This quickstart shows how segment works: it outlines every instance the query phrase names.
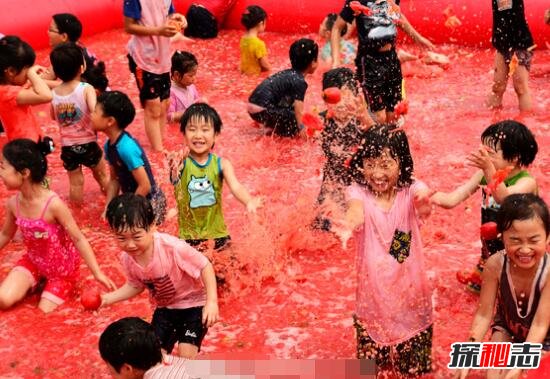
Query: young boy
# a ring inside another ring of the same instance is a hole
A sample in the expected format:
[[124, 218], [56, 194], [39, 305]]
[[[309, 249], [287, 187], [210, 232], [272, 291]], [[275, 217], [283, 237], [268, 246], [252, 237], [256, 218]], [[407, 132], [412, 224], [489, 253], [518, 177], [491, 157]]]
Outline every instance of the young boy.
[[147, 197], [151, 202], [155, 213], [157, 225], [163, 222], [166, 211], [166, 202], [165, 195], [155, 181], [150, 164], [144, 151], [138, 142], [129, 133], [124, 130], [133, 120], [135, 116], [135, 108], [127, 95], [118, 91], [106, 91], [97, 98], [97, 104], [91, 116], [92, 126], [95, 131], [103, 132], [108, 138], [104, 146], [105, 155], [110, 166], [110, 180], [107, 187], [106, 196], [106, 205], [120, 192], [125, 193], [130, 192]]
[[139, 294], [147, 287], [150, 291], [150, 298], [156, 305], [152, 320], [152, 324], [165, 352], [170, 353], [177, 341], [179, 356], [190, 359], [197, 355], [206, 332], [218, 319], [218, 307], [216, 281], [212, 265], [203, 255], [181, 240], [168, 234], [157, 232], [154, 225], [155, 216], [148, 200], [143, 196], [127, 193], [116, 197], [108, 204], [107, 219], [123, 252], [121, 256], [121, 262], [126, 272], [128, 282], [120, 288], [112, 292], [102, 295], [102, 305], [108, 305], [131, 298]]
[[112, 378], [131, 379], [175, 378], [182, 379], [189, 379], [185, 364], [186, 360], [170, 355], [163, 355], [159, 341], [152, 326], [145, 321], [137, 317], [127, 317], [118, 320], [108, 325], [99, 338], [99, 347], [100, 355], [107, 365]]
[[178, 162], [170, 162], [171, 169], [170, 176], [171, 181], [175, 188], [175, 196], [178, 209], [179, 237], [185, 240], [190, 244], [196, 246], [210, 240], [215, 240], [214, 249], [218, 250], [224, 247], [231, 240], [224, 220], [222, 208], [222, 187], [225, 180], [233, 195], [246, 207], [249, 212], [255, 212], [257, 208], [261, 206], [261, 197], [252, 197], [246, 189], [236, 178], [233, 166], [227, 159], [223, 159], [212, 152], [215, 141], [221, 130], [222, 122], [216, 110], [207, 104], [203, 103], [195, 103], [188, 108], [182, 116], [180, 129], [183, 134], [189, 150]]
[[289, 53], [292, 68], [278, 72], [262, 81], [249, 97], [248, 112], [252, 119], [264, 125], [279, 136], [292, 137], [299, 134], [305, 137], [305, 129], [302, 123], [303, 109], [303, 102], [308, 85], [305, 80], [304, 76], [313, 73], [317, 67], [318, 45], [311, 39], [302, 38], [296, 41], [291, 45]]
[[61, 158], [64, 168], [68, 171], [70, 188], [70, 200], [77, 203], [81, 203], [83, 199], [84, 176], [82, 170], [82, 165], [90, 168], [102, 191], [106, 190], [109, 181], [102, 151], [97, 142], [97, 135], [91, 126], [90, 115], [96, 105], [96, 94], [93, 87], [87, 83], [81, 82], [80, 78], [85, 66], [83, 55], [81, 48], [75, 44], [70, 42], [58, 44], [50, 54], [51, 63], [56, 77], [62, 80], [61, 84], [52, 90], [53, 97], [51, 105], [51, 117], [59, 123], [61, 139]]
[[171, 1], [157, 0], [125, 0], [124, 5], [124, 26], [127, 33], [132, 35], [128, 44], [128, 55], [130, 71], [135, 75], [138, 88], [140, 92], [140, 100], [144, 110], [144, 123], [147, 136], [153, 150], [158, 151], [163, 151], [162, 137], [166, 121], [166, 114], [170, 92], [170, 56], [170, 38], [187, 26], [183, 15], [175, 13]]

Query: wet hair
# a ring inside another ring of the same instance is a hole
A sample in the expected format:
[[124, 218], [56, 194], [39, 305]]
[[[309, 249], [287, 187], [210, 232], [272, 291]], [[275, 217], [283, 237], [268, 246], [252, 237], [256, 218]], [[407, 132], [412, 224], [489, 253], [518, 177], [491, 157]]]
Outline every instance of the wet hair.
[[183, 75], [189, 72], [199, 64], [196, 58], [192, 53], [185, 51], [180, 51], [178, 50], [172, 55], [171, 60], [171, 71], [172, 75], [177, 72]]
[[397, 183], [397, 188], [403, 188], [411, 185], [413, 181], [412, 176], [414, 167], [407, 137], [404, 131], [393, 124], [386, 124], [372, 126], [363, 136], [361, 144], [359, 148], [352, 158], [350, 164], [351, 175], [358, 183], [368, 185], [364, 176], [364, 162], [366, 159], [377, 158], [381, 156], [386, 148], [388, 149], [391, 157], [397, 161], [399, 165], [399, 177]]
[[313, 62], [317, 61], [318, 55], [318, 47], [317, 43], [310, 39], [306, 38], [303, 38], [296, 41], [290, 46], [289, 55], [292, 68], [298, 71], [302, 72], [306, 70]]
[[119, 91], [106, 91], [98, 96], [97, 100], [97, 104], [100, 104], [103, 110], [104, 117], [113, 117], [116, 121], [119, 129], [125, 129], [134, 119], [136, 111], [133, 104], [127, 95]]
[[[325, 28], [329, 31], [331, 31], [337, 18], [337, 14], [335, 13], [330, 13], [326, 16], [325, 23]], [[347, 23], [342, 29], [340, 34], [343, 36], [347, 33]]]
[[138, 317], [125, 317], [112, 323], [104, 330], [99, 339], [99, 351], [102, 359], [115, 369], [118, 374], [123, 365], [127, 364], [137, 369], [143, 370], [147, 370], [163, 361], [160, 343], [155, 333], [154, 329], [150, 324]]
[[496, 150], [499, 143], [504, 159], [510, 161], [517, 159], [520, 166], [529, 166], [534, 160], [538, 151], [538, 145], [532, 132], [523, 124], [513, 120], [505, 120], [491, 125], [482, 133], [481, 138], [482, 143]]
[[21, 172], [26, 169], [30, 171], [30, 178], [33, 183], [42, 183], [47, 173], [48, 166], [46, 156], [52, 152], [53, 152], [53, 142], [51, 138], [45, 137], [38, 142], [28, 139], [16, 139], [9, 142], [3, 146], [3, 156], [16, 171]]
[[522, 194], [512, 194], [506, 197], [502, 202], [499, 210], [497, 214], [497, 230], [501, 233], [509, 229], [515, 220], [528, 220], [537, 217], [542, 221], [547, 236], [550, 234], [550, 216], [548, 208], [545, 202], [539, 196], [529, 193], [524, 193]]
[[98, 61], [91, 66], [87, 64], [86, 71], [82, 74], [81, 79], [86, 82], [93, 86], [100, 94], [106, 91], [109, 81], [106, 75], [106, 70], [104, 61]]
[[14, 69], [18, 73], [26, 67], [30, 67], [34, 65], [36, 57], [34, 50], [30, 45], [16, 36], [8, 35], [0, 39], [0, 83], [6, 83], [5, 72], [10, 67]]
[[357, 82], [355, 74], [351, 69], [343, 67], [332, 69], [323, 74], [322, 83], [322, 89], [324, 90], [331, 87], [341, 88], [345, 86], [352, 90], [354, 94], [358, 94], [358, 89]]
[[144, 229], [148, 231], [155, 222], [155, 215], [151, 204], [149, 200], [143, 196], [132, 193], [124, 193], [113, 198], [107, 206], [106, 217], [111, 228], [116, 232], [122, 232], [127, 230]]
[[188, 107], [183, 114], [180, 123], [180, 131], [184, 134], [186, 128], [190, 121], [194, 119], [204, 120], [204, 121], [213, 125], [214, 130], [215, 134], [219, 134], [221, 132], [222, 124], [221, 118], [216, 110], [208, 104], [198, 102], [200, 103], [195, 103]]
[[248, 30], [252, 29], [263, 21], [265, 21], [267, 17], [265, 10], [261, 7], [256, 5], [249, 5], [243, 13], [241, 17], [241, 24]]
[[85, 63], [82, 49], [79, 46], [72, 42], [64, 43], [58, 45], [53, 48], [50, 54], [50, 59], [55, 75], [63, 81], [66, 82], [75, 79], [81, 72], [81, 68]]
[[60, 13], [52, 16], [60, 34], [67, 33], [68, 40], [72, 42], [77, 42], [80, 38], [82, 34], [82, 25], [80, 21], [77, 17], [72, 14], [66, 13]]

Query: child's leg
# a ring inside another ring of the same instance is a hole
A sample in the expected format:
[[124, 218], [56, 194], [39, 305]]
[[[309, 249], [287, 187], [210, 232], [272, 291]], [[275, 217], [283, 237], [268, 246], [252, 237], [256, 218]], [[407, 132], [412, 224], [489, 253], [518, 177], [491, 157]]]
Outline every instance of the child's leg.
[[161, 129], [164, 124], [164, 120], [161, 120], [162, 114], [162, 103], [159, 98], [149, 100], [144, 101], [144, 123], [146, 134], [153, 150], [158, 151], [163, 151], [162, 134], [163, 130]]
[[[508, 334], [498, 330], [494, 330], [491, 338], [491, 342], [512, 342], [512, 338]], [[487, 379], [503, 379], [510, 370], [493, 369], [489, 369], [487, 372]]]
[[522, 65], [518, 65], [512, 77], [513, 79], [514, 89], [518, 97], [520, 111], [532, 111], [532, 99], [531, 94], [528, 83], [529, 79], [529, 72], [526, 66]]
[[99, 162], [95, 166], [91, 168], [93, 175], [94, 178], [99, 185], [101, 190], [105, 195], [106, 193], [107, 186], [108, 184], [110, 179], [108, 174], [107, 173], [107, 167], [106, 162], [104, 158], [101, 158]]
[[498, 108], [502, 106], [502, 100], [506, 87], [508, 79], [509, 69], [506, 59], [498, 50], [495, 55], [494, 68], [494, 75], [493, 80], [492, 89], [487, 101], [487, 106], [490, 108]]
[[76, 169], [68, 172], [69, 179], [70, 185], [70, 190], [69, 197], [72, 202], [79, 203], [83, 202], [83, 194], [84, 178], [81, 166]]
[[32, 275], [26, 270], [17, 268], [12, 269], [6, 278], [0, 285], [0, 309], [4, 310], [8, 309], [21, 300], [26, 296], [27, 292], [31, 289], [35, 282]]
[[73, 297], [75, 293], [75, 286], [78, 280], [79, 272], [77, 269], [71, 276], [65, 277], [60, 277], [48, 278], [46, 285], [42, 293], [38, 308], [42, 310], [44, 313], [48, 313], [56, 309], [56, 308], [67, 300]]

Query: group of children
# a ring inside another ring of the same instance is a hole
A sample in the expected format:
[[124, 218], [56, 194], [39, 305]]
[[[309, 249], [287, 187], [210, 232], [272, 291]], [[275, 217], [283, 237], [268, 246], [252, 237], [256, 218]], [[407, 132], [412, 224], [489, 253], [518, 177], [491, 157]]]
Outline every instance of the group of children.
[[[136, 370], [140, 378], [168, 358], [173, 368], [182, 362], [166, 357], [176, 346], [179, 357], [195, 358], [208, 328], [218, 320], [216, 276], [211, 262], [199, 251], [212, 239], [216, 250], [227, 248], [231, 238], [224, 221], [221, 200], [224, 182], [250, 213], [262, 206], [262, 198], [252, 196], [237, 179], [231, 162], [211, 152], [223, 125], [215, 108], [202, 101], [194, 84], [198, 63], [193, 53], [178, 51], [170, 55], [170, 38], [185, 27], [185, 19], [165, 2], [134, 0], [124, 2], [125, 30], [132, 36], [127, 48], [130, 71], [135, 75], [144, 112], [145, 130], [153, 151], [163, 151], [162, 135], [165, 122], [179, 123], [184, 143], [180, 152], [167, 154], [178, 215], [178, 237], [156, 231], [166, 217], [166, 200], [141, 144], [124, 129], [133, 122], [136, 111], [129, 97], [121, 92], [108, 90], [104, 64], [94, 59], [78, 41], [81, 33], [73, 15], [55, 15], [49, 27], [51, 70], [36, 66], [33, 48], [14, 35], [0, 38], [0, 113], [9, 142], [3, 146], [0, 177], [8, 189], [18, 192], [8, 200], [4, 225], [0, 234], [0, 248], [9, 243], [19, 226], [27, 251], [0, 285], [0, 309], [8, 309], [46, 279], [38, 308], [48, 313], [72, 296], [79, 277], [79, 254], [98, 281], [111, 291], [102, 295], [102, 307], [128, 299], [148, 288], [155, 307], [151, 325], [137, 319], [122, 319], [109, 326], [100, 338], [100, 353], [114, 373]], [[413, 175], [413, 162], [406, 133], [393, 123], [395, 107], [402, 97], [402, 76], [395, 46], [396, 32], [391, 26], [372, 33], [373, 21], [368, 14], [353, 10], [347, 0], [341, 12], [323, 19], [322, 35], [329, 36], [333, 66], [340, 66], [341, 37], [347, 24], [355, 20], [359, 41], [356, 60], [357, 71], [340, 67], [323, 73], [323, 89], [338, 87], [341, 100], [321, 116], [324, 127], [319, 139], [327, 159], [318, 201], [320, 212], [312, 227], [333, 232], [345, 242], [354, 232], [357, 239], [357, 303], [353, 321], [357, 334], [357, 357], [375, 359], [379, 366], [401, 375], [417, 376], [430, 371], [433, 327], [431, 292], [426, 275], [420, 235], [421, 219], [430, 215], [433, 205], [452, 209], [482, 187], [482, 224], [496, 222], [496, 232], [482, 238], [482, 258], [473, 273], [459, 274], [459, 279], [480, 294], [480, 304], [472, 325], [469, 341], [481, 341], [492, 322], [492, 341], [544, 343], [550, 349], [548, 269], [546, 246], [550, 232], [550, 218], [546, 204], [539, 198], [536, 180], [525, 170], [535, 159], [539, 147], [526, 125], [510, 120], [490, 125], [481, 135], [482, 147], [467, 158], [477, 171], [468, 181], [450, 193], [433, 191]], [[51, 102], [51, 114], [60, 126], [62, 164], [69, 174], [71, 202], [83, 202], [83, 166], [90, 167], [107, 200], [103, 214], [123, 252], [121, 259], [128, 281], [118, 289], [99, 267], [91, 247], [74, 220], [67, 205], [47, 186], [47, 154], [52, 152], [51, 139], [43, 135], [30, 105]], [[303, 38], [293, 42], [289, 49], [290, 67], [263, 80], [248, 98], [247, 110], [251, 118], [276, 135], [287, 137], [306, 135], [303, 103], [308, 86], [304, 77], [317, 69], [319, 48], [314, 40]], [[266, 46], [257, 36], [265, 30], [267, 14], [260, 6], [249, 6], [241, 18], [247, 31], [240, 41], [242, 73], [256, 74], [270, 69]], [[392, 0], [361, 0], [361, 5], [376, 6], [417, 42], [430, 50], [434, 46], [414, 29]], [[522, 67], [528, 70], [528, 46], [512, 46]], [[496, 68], [501, 68], [508, 53], [498, 50]], [[141, 335], [140, 345], [127, 346], [133, 332]], [[97, 141], [98, 131], [108, 137], [102, 150]], [[146, 359], [139, 351], [141, 347], [152, 350]], [[520, 98], [520, 108], [526, 109], [529, 102]], [[501, 98], [500, 87], [492, 92]]]

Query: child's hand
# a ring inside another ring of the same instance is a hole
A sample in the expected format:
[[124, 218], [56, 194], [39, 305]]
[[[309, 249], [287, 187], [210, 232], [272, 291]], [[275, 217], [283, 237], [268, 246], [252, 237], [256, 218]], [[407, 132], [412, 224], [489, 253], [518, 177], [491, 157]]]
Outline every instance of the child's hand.
[[423, 218], [429, 216], [432, 210], [432, 206], [431, 197], [435, 192], [431, 190], [427, 189], [418, 192], [414, 194], [414, 198], [413, 200], [415, 208], [419, 217]]
[[184, 145], [181, 151], [177, 151], [173, 152], [165, 150], [165, 156], [168, 163], [169, 174], [171, 180], [178, 178], [180, 173], [184, 166], [185, 159], [186, 159], [190, 151], [188, 146]]
[[30, 67], [27, 72], [27, 77], [34, 76], [39, 76], [46, 73], [48, 71], [43, 67], [38, 65], [34, 65]]
[[353, 233], [347, 225], [342, 221], [336, 220], [332, 220], [331, 229], [331, 230], [340, 240], [342, 244], [342, 249], [347, 249], [347, 244]]
[[178, 34], [178, 29], [174, 22], [170, 22], [170, 19], [166, 24], [161, 26], [157, 28], [157, 35], [167, 37], [173, 37], [177, 32]]
[[106, 287], [111, 290], [115, 290], [116, 288], [116, 286], [112, 280], [100, 271], [95, 277], [96, 280], [101, 283]]
[[249, 213], [255, 214], [257, 209], [263, 206], [263, 199], [260, 197], [252, 197], [248, 202], [246, 205], [246, 208]]
[[202, 322], [206, 327], [210, 327], [212, 326], [218, 321], [219, 317], [219, 310], [217, 302], [211, 301], [207, 301], [204, 307], [203, 306], [202, 317]]
[[188, 25], [188, 23], [184, 15], [183, 15], [179, 13], [174, 13], [170, 15], [170, 20], [173, 20], [177, 22], [179, 27], [181, 30], [185, 29]]
[[470, 165], [478, 168], [484, 171], [484, 172], [489, 178], [495, 170], [493, 162], [492, 162], [490, 154], [496, 154], [493, 150], [486, 146], [481, 146], [478, 150], [473, 152], [466, 158]]

